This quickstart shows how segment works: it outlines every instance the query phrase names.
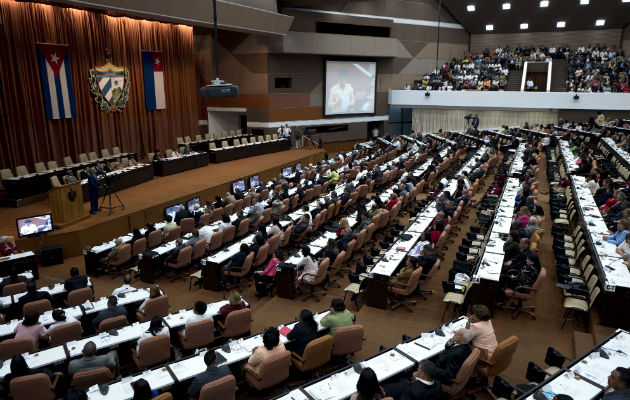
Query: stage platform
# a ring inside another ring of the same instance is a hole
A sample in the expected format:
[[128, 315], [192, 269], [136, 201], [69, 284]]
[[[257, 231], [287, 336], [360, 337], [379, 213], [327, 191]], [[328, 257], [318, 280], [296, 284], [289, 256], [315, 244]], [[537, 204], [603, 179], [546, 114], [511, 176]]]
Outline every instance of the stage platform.
[[[84, 247], [99, 244], [116, 236], [128, 233], [135, 227], [142, 227], [148, 222], [158, 222], [164, 220], [164, 208], [197, 197], [204, 203], [206, 199], [213, 199], [217, 195], [223, 196], [227, 191], [231, 191], [232, 182], [258, 174], [262, 183], [278, 176], [282, 168], [300, 163], [306, 165], [322, 160], [324, 156], [324, 149], [293, 149], [285, 151], [216, 164], [164, 177], [156, 177], [151, 181], [117, 192], [125, 207], [124, 211], [117, 207], [110, 215], [103, 211], [75, 224], [53, 232], [42, 238], [17, 239], [17, 245], [20, 249], [38, 251], [41, 247], [56, 244], [62, 245], [64, 257], [81, 255]], [[19, 208], [0, 208], [0, 234], [17, 236], [16, 219], [50, 212], [48, 199]], [[89, 216], [89, 202], [85, 202], [85, 213]]]

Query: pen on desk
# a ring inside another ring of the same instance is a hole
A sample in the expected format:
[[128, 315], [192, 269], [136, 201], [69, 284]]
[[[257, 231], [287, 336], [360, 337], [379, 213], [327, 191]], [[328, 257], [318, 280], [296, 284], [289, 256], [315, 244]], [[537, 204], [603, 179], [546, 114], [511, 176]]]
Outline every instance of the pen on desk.
[[414, 344], [427, 350], [431, 350], [429, 348], [420, 344], [416, 342], [414, 342]]

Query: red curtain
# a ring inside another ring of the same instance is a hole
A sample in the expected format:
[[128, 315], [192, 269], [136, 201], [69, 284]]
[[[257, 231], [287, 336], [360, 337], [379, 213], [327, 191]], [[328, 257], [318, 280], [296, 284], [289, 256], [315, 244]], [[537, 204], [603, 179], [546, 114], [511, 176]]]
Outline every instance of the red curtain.
[[[118, 146], [124, 152], [138, 152], [140, 157], [156, 149], [174, 148], [177, 136], [197, 134], [197, 93], [193, 49], [193, 31], [191, 27], [120, 17], [112, 17], [100, 13], [40, 4], [0, 0], [1, 21], [0, 38], [0, 162], [0, 168], [11, 168], [25, 164], [32, 170], [34, 162], [54, 160], [60, 163], [67, 154], [77, 161], [78, 154]], [[68, 45], [77, 114], [75, 118], [46, 121], [36, 53], [36, 42]], [[91, 95], [87, 74], [90, 68], [105, 64], [105, 48], [112, 49], [112, 64], [126, 67], [130, 73], [130, 89], [129, 100], [122, 112], [108, 113], [101, 111]], [[162, 51], [164, 62], [164, 83], [166, 99], [166, 110], [145, 110], [141, 50]]]

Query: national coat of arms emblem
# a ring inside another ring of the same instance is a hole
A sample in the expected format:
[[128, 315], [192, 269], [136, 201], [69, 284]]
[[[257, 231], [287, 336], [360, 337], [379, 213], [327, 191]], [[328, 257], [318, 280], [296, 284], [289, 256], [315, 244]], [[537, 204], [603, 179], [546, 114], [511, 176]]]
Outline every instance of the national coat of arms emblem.
[[129, 92], [129, 72], [127, 68], [113, 65], [111, 59], [111, 51], [107, 48], [105, 52], [106, 63], [102, 66], [90, 69], [89, 74], [89, 80], [91, 91], [97, 104], [99, 104], [101, 110], [108, 112], [121, 111], [125, 107], [128, 100]]

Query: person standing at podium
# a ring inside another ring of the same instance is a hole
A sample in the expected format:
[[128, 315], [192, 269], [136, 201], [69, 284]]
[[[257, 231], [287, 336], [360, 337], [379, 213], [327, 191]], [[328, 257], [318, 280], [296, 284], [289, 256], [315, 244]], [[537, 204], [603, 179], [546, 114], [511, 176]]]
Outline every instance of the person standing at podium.
[[95, 214], [99, 210], [98, 203], [99, 189], [101, 186], [95, 174], [95, 168], [93, 167], [89, 169], [88, 179], [88, 191], [90, 199], [90, 214]]

